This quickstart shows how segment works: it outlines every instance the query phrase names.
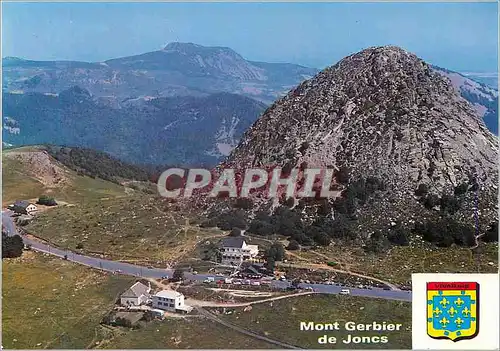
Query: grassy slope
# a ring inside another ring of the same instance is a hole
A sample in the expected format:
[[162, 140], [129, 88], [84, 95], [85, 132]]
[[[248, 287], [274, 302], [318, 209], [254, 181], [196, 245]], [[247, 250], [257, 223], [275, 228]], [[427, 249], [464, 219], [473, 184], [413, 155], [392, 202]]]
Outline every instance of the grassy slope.
[[[242, 308], [238, 308], [235, 313], [222, 316], [235, 324], [263, 335], [304, 348], [336, 348], [340, 349], [353, 348], [367, 348], [402, 349], [411, 348], [411, 303], [364, 298], [360, 297], [333, 295], [315, 295], [317, 296], [298, 297], [269, 303], [253, 305], [251, 311], [244, 312]], [[403, 330], [382, 333], [361, 331], [357, 332], [349, 332], [344, 330], [334, 331], [300, 331], [300, 321], [319, 323], [331, 323], [338, 321], [341, 327], [348, 321], [367, 324], [374, 322], [403, 323]], [[348, 334], [356, 336], [387, 335], [389, 342], [384, 344], [343, 344], [341, 340]], [[318, 337], [325, 335], [337, 337], [337, 344], [324, 345], [318, 344]]]
[[314, 252], [294, 252], [302, 258], [321, 262], [334, 261], [341, 263], [340, 268], [369, 275], [395, 283], [403, 284], [411, 282], [411, 273], [496, 273], [498, 269], [498, 243], [481, 243], [479, 247], [473, 250], [469, 248], [453, 246], [448, 248], [438, 248], [428, 243], [416, 242], [409, 246], [394, 246], [388, 253], [373, 255], [368, 255], [360, 248], [350, 248], [338, 245], [319, 249]]
[[118, 259], [168, 260], [183, 253], [183, 249], [187, 249], [189, 243], [189, 251], [191, 251], [196, 241], [208, 236], [220, 234], [220, 231], [194, 227], [185, 227], [186, 217], [179, 213], [173, 212], [164, 213], [158, 207], [158, 200], [150, 196], [143, 195], [135, 197], [118, 198], [96, 201], [85, 201], [74, 207], [63, 207], [51, 210], [39, 215], [37, 219], [27, 227], [28, 231], [69, 249], [74, 249], [79, 242], [83, 243], [85, 251], [103, 252], [106, 256]]
[[2, 260], [3, 271], [2, 330], [3, 347], [8, 348], [87, 348], [100, 328], [99, 323], [103, 315], [113, 304], [117, 295], [128, 287], [134, 281], [127, 277], [113, 276], [59, 259], [49, 257], [33, 252], [25, 252], [21, 258]]
[[102, 344], [100, 348], [113, 349], [205, 349], [274, 349], [274, 345], [266, 343], [228, 329], [216, 323], [195, 317], [191, 319], [172, 319], [150, 323], [140, 330], [133, 330], [114, 338], [110, 341]]
[[9, 157], [9, 153], [17, 152], [31, 152], [40, 150], [36, 147], [24, 147], [20, 148], [10, 149], [2, 152], [2, 201], [4, 206], [18, 199], [35, 199], [45, 193], [49, 194], [59, 200], [67, 202], [78, 202], [90, 199], [98, 199], [104, 197], [126, 196], [125, 188], [117, 184], [99, 179], [94, 179], [89, 177], [79, 176], [73, 171], [69, 170], [54, 160], [54, 164], [60, 166], [67, 171], [69, 183], [63, 186], [48, 188], [40, 181], [30, 173], [30, 165], [22, 163]]

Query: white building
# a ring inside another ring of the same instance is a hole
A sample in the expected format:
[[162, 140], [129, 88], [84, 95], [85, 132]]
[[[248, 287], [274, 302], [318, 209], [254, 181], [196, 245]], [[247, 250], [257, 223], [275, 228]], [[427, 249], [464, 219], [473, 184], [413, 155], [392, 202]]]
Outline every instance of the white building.
[[189, 312], [193, 309], [191, 307], [184, 304], [184, 295], [176, 291], [170, 290], [164, 290], [155, 294], [152, 298], [152, 308], [159, 309], [174, 312]]
[[24, 214], [33, 215], [37, 213], [38, 209], [36, 205], [32, 203], [28, 202], [30, 201], [20, 200], [22, 201], [17, 201], [13, 204], [8, 207], [17, 213]]
[[243, 237], [227, 237], [222, 240], [221, 246], [222, 260], [221, 264], [236, 266], [240, 265], [244, 261], [249, 260], [255, 258], [258, 254], [258, 245], [247, 245]]
[[120, 301], [121, 305], [126, 306], [139, 306], [147, 303], [150, 298], [150, 293], [151, 289], [150, 285], [146, 286], [146, 285], [140, 282], [136, 282], [120, 296]]

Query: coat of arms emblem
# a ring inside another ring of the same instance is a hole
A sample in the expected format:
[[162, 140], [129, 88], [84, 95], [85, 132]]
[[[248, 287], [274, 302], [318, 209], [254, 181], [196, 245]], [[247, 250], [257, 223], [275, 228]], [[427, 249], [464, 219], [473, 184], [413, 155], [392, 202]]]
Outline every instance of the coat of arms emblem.
[[455, 342], [461, 340], [474, 338], [479, 333], [479, 284], [475, 282], [427, 282], [427, 334], [431, 337], [437, 339], [449, 339]]

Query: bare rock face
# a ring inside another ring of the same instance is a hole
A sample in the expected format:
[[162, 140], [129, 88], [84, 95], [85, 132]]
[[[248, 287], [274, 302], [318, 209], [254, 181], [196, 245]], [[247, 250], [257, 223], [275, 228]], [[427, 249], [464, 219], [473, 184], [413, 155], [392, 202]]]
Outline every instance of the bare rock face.
[[305, 162], [310, 167], [350, 168], [352, 179], [374, 177], [384, 181], [388, 191], [374, 204], [364, 206], [360, 213], [377, 221], [391, 218], [409, 223], [418, 218], [423, 209], [413, 193], [423, 183], [435, 195], [453, 194], [455, 188], [461, 184], [473, 184], [479, 188], [463, 200], [462, 219], [473, 221], [476, 200], [480, 209], [480, 222], [496, 218], [495, 210], [498, 176], [498, 140], [487, 128], [474, 107], [457, 93], [451, 81], [416, 56], [400, 48], [390, 46], [370, 48], [349, 56], [300, 85], [269, 108], [245, 134], [237, 147], [226, 160], [225, 165], [239, 168], [275, 165], [281, 166], [290, 165], [297, 167]]

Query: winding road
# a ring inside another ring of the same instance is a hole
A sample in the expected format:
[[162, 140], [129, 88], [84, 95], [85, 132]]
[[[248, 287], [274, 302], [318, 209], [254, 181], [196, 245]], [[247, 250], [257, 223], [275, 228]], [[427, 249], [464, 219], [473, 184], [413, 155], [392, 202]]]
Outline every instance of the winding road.
[[[9, 210], [4, 210], [2, 213], [2, 223], [9, 236], [20, 235], [23, 239], [25, 245], [30, 245], [33, 250], [45, 253], [62, 258], [66, 255], [68, 260], [79, 264], [110, 272], [118, 272], [121, 274], [143, 278], [151, 278], [156, 279], [173, 275], [173, 269], [148, 268], [143, 266], [82, 255], [74, 252], [53, 247], [38, 240], [33, 239], [28, 236], [19, 234], [14, 223]], [[405, 301], [412, 301], [412, 296], [411, 291], [393, 290], [387, 290], [375, 288], [369, 289], [349, 288], [351, 295], [357, 296]], [[307, 288], [313, 288], [315, 292], [329, 294], [339, 294], [344, 287], [337, 285], [315, 284], [309, 284], [301, 283], [298, 287], [302, 289]], [[186, 272], [184, 276], [187, 280], [203, 281], [208, 277], [213, 277], [216, 279], [225, 279], [224, 275], [204, 274], [194, 274]], [[291, 286], [291, 282], [285, 281], [273, 280], [271, 286], [274, 287], [284, 289]]]

